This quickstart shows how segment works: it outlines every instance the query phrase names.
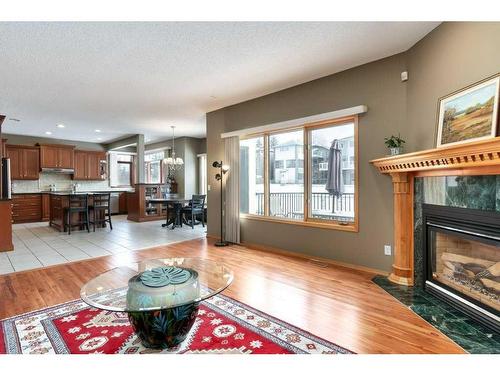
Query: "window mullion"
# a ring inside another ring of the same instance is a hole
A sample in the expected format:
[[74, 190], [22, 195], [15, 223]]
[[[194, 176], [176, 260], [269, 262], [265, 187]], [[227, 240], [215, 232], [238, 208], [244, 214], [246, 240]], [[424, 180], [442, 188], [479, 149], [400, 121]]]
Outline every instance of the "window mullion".
[[310, 182], [309, 184], [310, 179], [309, 156], [309, 133], [306, 127], [303, 130], [303, 143], [304, 165], [303, 164], [304, 172], [304, 210], [303, 208], [304, 214], [304, 221], [308, 221], [309, 215], [309, 207], [310, 199], [309, 201]]
[[265, 133], [264, 138], [264, 216], [269, 216], [269, 204], [270, 200], [269, 191], [269, 135]]

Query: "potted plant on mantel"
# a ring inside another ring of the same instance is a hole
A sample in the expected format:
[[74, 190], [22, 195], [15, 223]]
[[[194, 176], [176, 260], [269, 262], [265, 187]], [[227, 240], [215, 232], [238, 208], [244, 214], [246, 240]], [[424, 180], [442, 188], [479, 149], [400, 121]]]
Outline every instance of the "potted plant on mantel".
[[386, 146], [389, 148], [391, 156], [398, 155], [403, 153], [403, 147], [402, 145], [406, 142], [400, 137], [399, 133], [398, 136], [390, 135], [392, 136], [388, 138], [384, 138]]

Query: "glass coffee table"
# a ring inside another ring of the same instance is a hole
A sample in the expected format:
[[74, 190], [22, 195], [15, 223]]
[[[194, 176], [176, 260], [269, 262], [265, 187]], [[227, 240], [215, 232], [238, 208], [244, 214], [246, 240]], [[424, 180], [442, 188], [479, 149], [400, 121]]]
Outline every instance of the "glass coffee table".
[[200, 302], [221, 292], [229, 286], [233, 279], [233, 272], [223, 263], [197, 258], [169, 258], [147, 260], [116, 268], [103, 273], [91, 280], [83, 286], [80, 293], [83, 301], [96, 308], [111, 311], [126, 312], [132, 327], [144, 346], [150, 348], [168, 348], [176, 346], [184, 340], [195, 322]]

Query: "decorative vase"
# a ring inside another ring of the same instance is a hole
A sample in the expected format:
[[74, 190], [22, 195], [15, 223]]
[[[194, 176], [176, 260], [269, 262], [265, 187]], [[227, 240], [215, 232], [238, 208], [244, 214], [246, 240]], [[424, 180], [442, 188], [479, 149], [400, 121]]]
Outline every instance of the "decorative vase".
[[199, 306], [199, 302], [193, 303], [171, 308], [151, 311], [137, 312], [128, 312], [129, 321], [133, 329], [145, 347], [153, 349], [161, 349], [172, 348], [180, 344], [185, 340], [197, 317]]
[[151, 271], [144, 272], [130, 279], [127, 295], [127, 306], [129, 320], [135, 332], [145, 347], [160, 349], [175, 347], [185, 339], [196, 319], [199, 305], [198, 299], [200, 294], [200, 286], [196, 270], [177, 267], [165, 267], [164, 269], [174, 275], [170, 277], [171, 281], [175, 277], [174, 273], [182, 270], [190, 272], [188, 276], [177, 283], [168, 282], [162, 284], [162, 280], [157, 278], [141, 279], [142, 275]]
[[403, 153], [403, 148], [401, 147], [397, 147], [393, 148], [390, 148], [390, 152], [391, 156], [399, 155]]

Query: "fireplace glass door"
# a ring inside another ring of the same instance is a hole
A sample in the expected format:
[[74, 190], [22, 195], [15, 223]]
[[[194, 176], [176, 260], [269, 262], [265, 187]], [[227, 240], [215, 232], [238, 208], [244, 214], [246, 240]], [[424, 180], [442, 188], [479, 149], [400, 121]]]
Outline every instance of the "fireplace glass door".
[[445, 230], [430, 226], [428, 236], [430, 250], [429, 259], [428, 279], [449, 291], [454, 291], [469, 301], [498, 315], [500, 308], [500, 242], [478, 236]]

